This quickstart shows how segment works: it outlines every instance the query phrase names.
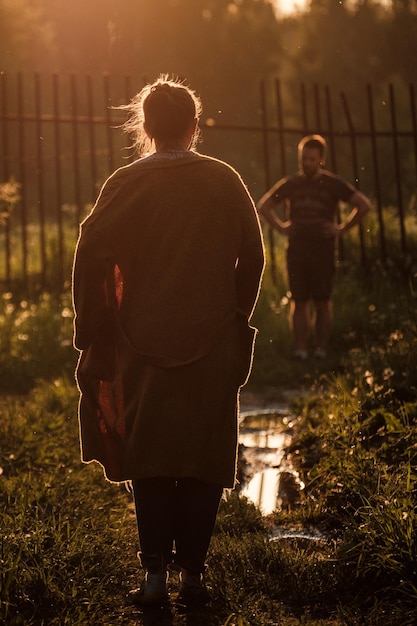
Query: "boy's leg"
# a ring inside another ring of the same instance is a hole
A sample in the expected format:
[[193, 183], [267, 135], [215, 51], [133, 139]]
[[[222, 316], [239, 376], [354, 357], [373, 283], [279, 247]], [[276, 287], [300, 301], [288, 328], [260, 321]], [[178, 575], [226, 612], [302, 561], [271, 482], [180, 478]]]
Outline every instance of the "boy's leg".
[[321, 354], [325, 355], [332, 331], [332, 309], [330, 300], [317, 300], [314, 302], [316, 311], [315, 328], [316, 340], [317, 354]]
[[302, 358], [307, 356], [308, 345], [308, 341], [310, 333], [310, 318], [309, 301], [294, 300], [291, 305], [291, 323], [294, 337], [295, 349], [295, 354], [300, 356]]

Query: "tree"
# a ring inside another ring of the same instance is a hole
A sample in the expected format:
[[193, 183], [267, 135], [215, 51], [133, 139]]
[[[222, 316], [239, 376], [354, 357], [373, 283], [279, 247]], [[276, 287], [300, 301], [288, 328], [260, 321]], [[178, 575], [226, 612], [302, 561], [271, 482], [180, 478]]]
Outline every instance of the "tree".
[[30, 0], [0, 0], [0, 70], [21, 70], [29, 65], [34, 69], [44, 69], [46, 61], [56, 53], [56, 44], [54, 36], [54, 29], [51, 23], [46, 20], [42, 5], [36, 5]]

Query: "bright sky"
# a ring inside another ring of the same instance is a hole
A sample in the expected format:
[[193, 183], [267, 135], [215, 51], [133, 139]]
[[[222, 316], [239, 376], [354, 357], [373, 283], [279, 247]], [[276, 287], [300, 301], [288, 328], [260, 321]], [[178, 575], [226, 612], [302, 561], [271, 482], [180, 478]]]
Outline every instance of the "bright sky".
[[[308, 0], [274, 0], [274, 3], [276, 6], [277, 13], [283, 15], [287, 15], [295, 11], [300, 10], [304, 10], [308, 4]], [[380, 4], [386, 7], [390, 6], [390, 0], [379, 0]]]
[[306, 0], [274, 0], [277, 8], [277, 12], [281, 14], [288, 14], [297, 10], [305, 8], [306, 4]]

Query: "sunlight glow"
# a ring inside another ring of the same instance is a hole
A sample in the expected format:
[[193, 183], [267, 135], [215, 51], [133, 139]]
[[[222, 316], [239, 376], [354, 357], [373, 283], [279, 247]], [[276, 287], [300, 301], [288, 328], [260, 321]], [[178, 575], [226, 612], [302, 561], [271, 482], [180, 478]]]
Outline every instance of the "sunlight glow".
[[275, 8], [277, 15], [289, 15], [306, 9], [308, 4], [307, 0], [275, 0]]
[[[273, 0], [274, 8], [277, 16], [286, 16], [300, 12], [308, 10], [309, 6], [309, 0]], [[391, 0], [378, 0], [378, 3], [384, 8], [388, 9], [391, 4]], [[350, 0], [339, 0], [339, 3], [345, 3], [349, 5], [355, 4]]]

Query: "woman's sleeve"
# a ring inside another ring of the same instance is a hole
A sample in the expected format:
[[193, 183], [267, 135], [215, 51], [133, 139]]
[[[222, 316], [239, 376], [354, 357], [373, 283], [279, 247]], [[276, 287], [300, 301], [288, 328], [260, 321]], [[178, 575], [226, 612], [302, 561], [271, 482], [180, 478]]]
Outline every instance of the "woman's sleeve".
[[252, 314], [254, 308], [259, 294], [260, 284], [265, 262], [264, 248], [261, 228], [257, 212], [253, 201], [242, 182], [243, 190], [242, 199], [240, 209], [240, 249], [236, 269], [236, 285], [238, 305], [240, 310], [249, 318]]
[[109, 247], [100, 235], [91, 227], [81, 227], [81, 233], [76, 249], [73, 273], [73, 301], [75, 314], [74, 323], [74, 345], [79, 351], [87, 348], [99, 334], [103, 334], [108, 318], [108, 294], [107, 290], [108, 278], [112, 263]]
[[107, 215], [112, 213], [114, 207], [120, 200], [120, 171], [116, 170], [103, 185], [99, 195], [91, 213], [81, 225], [79, 237], [76, 248], [73, 269], [73, 302], [75, 314], [74, 323], [74, 346], [80, 350], [87, 348], [99, 334], [103, 337], [108, 323], [109, 304], [108, 279], [114, 268], [114, 263], [111, 243], [102, 236], [95, 225]]

